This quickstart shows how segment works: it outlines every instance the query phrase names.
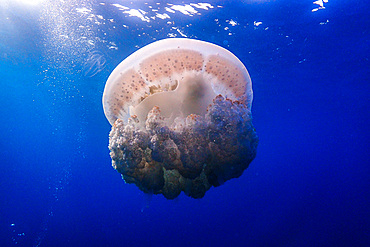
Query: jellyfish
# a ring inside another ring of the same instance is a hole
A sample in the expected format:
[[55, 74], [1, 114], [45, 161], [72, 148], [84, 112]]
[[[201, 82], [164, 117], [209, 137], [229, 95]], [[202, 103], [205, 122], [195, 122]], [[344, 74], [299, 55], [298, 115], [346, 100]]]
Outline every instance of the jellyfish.
[[113, 167], [119, 172], [126, 183], [134, 184], [142, 191], [149, 194], [161, 194], [168, 199], [174, 199], [182, 193], [193, 198], [202, 198], [211, 187], [216, 187], [231, 179], [240, 177], [255, 157], [258, 140], [252, 121], [251, 107], [253, 98], [252, 83], [248, 72], [242, 62], [229, 51], [221, 47], [207, 42], [184, 38], [171, 38], [154, 42], [138, 50], [124, 60], [113, 70], [106, 83], [102, 99], [105, 116], [112, 126], [109, 136], [109, 149]]
[[99, 73], [100, 72], [105, 68], [106, 60], [106, 59], [102, 53], [98, 51], [93, 51], [88, 54], [88, 57], [84, 64], [82, 71], [84, 76], [87, 77], [92, 77]]

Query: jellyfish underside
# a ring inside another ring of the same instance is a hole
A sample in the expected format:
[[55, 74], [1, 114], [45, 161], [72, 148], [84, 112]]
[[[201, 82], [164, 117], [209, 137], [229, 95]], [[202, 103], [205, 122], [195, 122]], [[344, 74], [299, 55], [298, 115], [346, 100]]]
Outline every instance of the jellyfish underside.
[[[225, 181], [241, 176], [255, 157], [258, 139], [252, 123], [251, 110], [252, 93], [250, 78], [245, 68], [237, 58], [223, 48], [204, 42], [185, 39], [169, 39], [153, 43], [133, 54], [118, 66], [108, 80], [103, 97], [104, 112], [113, 126], [109, 135], [109, 148], [113, 166], [122, 176], [126, 183], [133, 183], [146, 193], [155, 194], [162, 194], [168, 199], [174, 199], [182, 192], [193, 198], [202, 198], [208, 189], [222, 185]], [[189, 55], [202, 55], [189, 62]], [[143, 59], [138, 60], [138, 55], [147, 54]], [[217, 70], [213, 68], [218, 64], [223, 64]], [[173, 64], [169, 63], [170, 58], [174, 60]], [[158, 70], [166, 66], [167, 70]], [[204, 52], [205, 47], [210, 49]]]
[[139, 104], [135, 107], [132, 107], [130, 113], [137, 116], [140, 121], [144, 121], [149, 111], [155, 106], [159, 107], [161, 111], [161, 115], [165, 117], [165, 121], [170, 125], [176, 117], [181, 117], [183, 118], [191, 114], [204, 115], [208, 106], [217, 95], [212, 89], [211, 85], [206, 83], [202, 75], [188, 75], [186, 82], [179, 83], [175, 81], [175, 86], [170, 91], [168, 90], [153, 94], [146, 98]]

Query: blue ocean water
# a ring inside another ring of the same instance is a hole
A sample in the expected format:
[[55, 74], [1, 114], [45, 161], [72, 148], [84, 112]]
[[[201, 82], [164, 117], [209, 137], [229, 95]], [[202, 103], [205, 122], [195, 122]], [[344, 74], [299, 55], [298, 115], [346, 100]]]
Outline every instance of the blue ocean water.
[[[370, 4], [366, 0], [320, 1], [307, 0], [295, 1], [278, 0], [212, 1], [134, 1], [112, 0], [90, 1], [76, 0], [54, 1], [0, 0], [0, 168], [0, 246], [370, 246], [370, 150], [369, 145], [370, 127], [370, 60]], [[169, 37], [187, 37], [215, 43], [231, 51], [245, 64], [252, 78], [254, 95], [252, 110], [254, 123], [260, 140], [256, 158], [240, 178], [227, 181], [224, 185], [210, 189], [202, 199], [192, 199], [183, 194], [171, 202], [160, 195], [147, 196], [134, 185], [126, 184], [112, 167], [107, 146], [110, 126], [104, 115], [101, 100], [106, 80], [113, 69], [128, 55], [151, 42]]]

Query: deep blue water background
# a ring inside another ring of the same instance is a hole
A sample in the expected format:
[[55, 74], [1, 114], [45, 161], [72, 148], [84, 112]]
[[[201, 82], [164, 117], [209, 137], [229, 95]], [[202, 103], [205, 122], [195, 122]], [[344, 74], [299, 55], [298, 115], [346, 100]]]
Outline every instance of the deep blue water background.
[[[370, 246], [370, 150], [369, 146], [370, 130], [370, 30], [369, 1], [329, 1], [324, 8], [312, 13], [317, 6], [310, 1], [212, 1], [214, 8], [207, 10], [197, 9], [201, 15], [188, 16], [180, 13], [168, 13], [171, 18], [164, 20], [157, 18], [148, 22], [124, 14], [111, 4], [115, 3], [149, 12], [149, 4], [164, 14], [165, 3], [114, 1], [76, 1], [56, 2], [33, 6], [17, 3], [0, 2], [0, 202], [0, 246]], [[162, 196], [147, 197], [135, 185], [127, 185], [112, 167], [107, 146], [110, 126], [103, 113], [101, 99], [106, 79], [118, 63], [137, 49], [157, 39], [167, 38], [170, 33], [180, 35], [173, 27], [177, 27], [186, 36], [215, 43], [228, 49], [238, 56], [248, 69], [253, 81], [254, 98], [252, 110], [256, 129], [260, 139], [257, 157], [240, 178], [231, 180], [219, 187], [210, 189], [202, 200], [194, 200], [182, 194], [177, 200], [169, 201]], [[98, 51], [107, 61], [91, 62], [88, 57]], [[75, 11], [81, 6], [92, 10], [87, 14]], [[89, 13], [95, 14], [94, 22], [88, 19]], [[236, 26], [230, 25], [230, 20], [237, 22]], [[104, 16], [103, 22], [96, 15]]]

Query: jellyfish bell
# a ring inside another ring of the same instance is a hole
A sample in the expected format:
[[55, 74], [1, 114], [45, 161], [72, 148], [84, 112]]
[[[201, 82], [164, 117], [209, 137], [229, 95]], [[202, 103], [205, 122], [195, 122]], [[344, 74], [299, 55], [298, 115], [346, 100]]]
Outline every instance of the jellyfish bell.
[[168, 118], [173, 119], [177, 116], [186, 116], [192, 113], [197, 114], [204, 114], [208, 106], [217, 95], [221, 95], [232, 100], [238, 100], [250, 108], [253, 94], [251, 80], [247, 70], [238, 58], [226, 49], [210, 43], [186, 38], [173, 38], [158, 41], [145, 46], [128, 57], [116, 67], [107, 80], [103, 96], [103, 105], [105, 114], [111, 125], [119, 118], [126, 121], [132, 115], [137, 115], [140, 121], [144, 121], [147, 113], [151, 110], [154, 105], [160, 107], [162, 114]]
[[157, 41], [142, 48], [128, 57], [117, 66], [108, 78], [103, 95], [103, 106], [105, 115], [112, 126], [109, 143], [110, 154], [113, 166], [122, 176], [125, 182], [135, 184], [146, 193], [162, 194], [169, 199], [175, 199], [182, 191], [187, 195], [194, 198], [201, 198], [210, 187], [220, 185], [230, 179], [239, 177], [255, 157], [258, 139], [252, 124], [251, 107], [253, 94], [251, 79], [244, 65], [235, 55], [223, 48], [213, 44], [191, 39], [177, 38]]

